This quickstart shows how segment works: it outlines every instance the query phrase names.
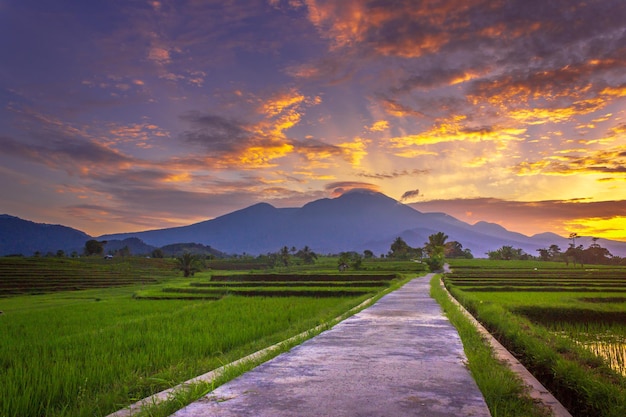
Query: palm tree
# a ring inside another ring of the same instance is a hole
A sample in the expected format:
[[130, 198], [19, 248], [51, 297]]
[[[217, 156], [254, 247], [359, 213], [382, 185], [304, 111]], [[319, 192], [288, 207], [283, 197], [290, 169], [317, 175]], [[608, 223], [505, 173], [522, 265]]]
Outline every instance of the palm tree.
[[290, 261], [290, 251], [288, 247], [284, 246], [281, 250], [279, 254], [280, 261], [282, 262], [285, 267], [289, 265]]
[[201, 270], [202, 266], [201, 261], [199, 257], [188, 252], [185, 252], [183, 255], [176, 258], [178, 263], [176, 268], [183, 271], [184, 277], [192, 276], [197, 272]]
[[425, 248], [426, 252], [430, 255], [434, 252], [436, 248], [441, 247], [445, 247], [446, 240], [448, 239], [448, 235], [442, 232], [437, 232], [439, 233], [433, 234], [428, 237], [429, 241], [425, 243]]

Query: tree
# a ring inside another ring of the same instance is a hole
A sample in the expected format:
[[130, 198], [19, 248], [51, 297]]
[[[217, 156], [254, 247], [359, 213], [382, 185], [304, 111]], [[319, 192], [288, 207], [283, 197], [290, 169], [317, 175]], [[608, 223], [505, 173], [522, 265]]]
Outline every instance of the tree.
[[339, 256], [338, 263], [338, 267], [340, 271], [344, 271], [350, 267], [356, 270], [360, 269], [362, 265], [362, 257], [359, 253], [355, 252], [341, 252]]
[[428, 257], [425, 261], [429, 268], [431, 272], [437, 271], [442, 269], [444, 265], [445, 261], [445, 257], [444, 252], [445, 250], [443, 246], [437, 246], [432, 249]]
[[374, 255], [373, 251], [366, 249], [365, 251], [364, 249], [363, 255], [365, 259], [371, 259], [375, 256]]
[[448, 237], [445, 233], [441, 232], [437, 232], [439, 233], [433, 234], [428, 237], [429, 241], [425, 243], [424, 248], [426, 252], [430, 256], [432, 252], [437, 251], [439, 247], [445, 247], [446, 241]]
[[528, 259], [529, 255], [525, 254], [521, 248], [514, 248], [508, 245], [505, 245], [500, 248], [494, 251], [487, 252], [488, 258], [491, 260], [521, 260]]
[[306, 264], [314, 264], [318, 257], [316, 253], [311, 250], [308, 246], [305, 246], [305, 247], [297, 252], [295, 256], [300, 258]]
[[104, 251], [104, 243], [106, 242], [101, 242], [94, 239], [93, 239], [86, 241], [84, 251], [85, 255], [89, 256], [94, 255], [101, 255]]
[[604, 248], [596, 242], [600, 239], [595, 237], [592, 239], [593, 243], [586, 249], [582, 251], [582, 256], [584, 263], [589, 264], [607, 264], [611, 263], [611, 259], [613, 256], [608, 249]]
[[577, 262], [580, 263], [581, 267], [584, 267], [583, 250], [582, 244], [575, 248], [571, 243], [570, 246], [566, 251], [564, 255], [566, 264], [568, 266], [570, 261], [573, 261], [574, 268], [576, 266]]
[[163, 258], [164, 256], [162, 249], [158, 248], [156, 249], [154, 249], [151, 253], [151, 257], [154, 258]]
[[285, 267], [289, 265], [290, 261], [290, 251], [288, 247], [284, 246], [279, 253], [279, 258], [281, 262]]
[[186, 252], [184, 254], [176, 258], [177, 262], [177, 269], [183, 271], [184, 277], [192, 276], [203, 268], [203, 265], [198, 255], [196, 255]]
[[465, 257], [466, 253], [464, 252], [462, 244], [457, 241], [451, 241], [444, 244], [445, 249], [444, 253], [446, 258], [461, 258]]
[[429, 241], [425, 243], [424, 249], [428, 256], [425, 262], [426, 262], [429, 267], [430, 271], [435, 271], [440, 270], [443, 266], [445, 262], [445, 247], [448, 236], [443, 232], [439, 232], [428, 237]]
[[58, 251], [57, 249], [56, 256], [60, 258], [66, 257], [65, 256], [65, 252], [63, 250], [59, 249]]
[[561, 254], [561, 250], [559, 246], [555, 244], [552, 244], [549, 248], [550, 254], [550, 258], [553, 260], [557, 260], [560, 258]]
[[550, 255], [551, 255], [549, 250], [544, 248], [537, 249], [540, 255], [540, 259], [543, 261], [549, 261], [550, 259]]
[[404, 259], [408, 258], [410, 251], [410, 247], [401, 237], [397, 237], [391, 245], [390, 250], [388, 257], [399, 259]]

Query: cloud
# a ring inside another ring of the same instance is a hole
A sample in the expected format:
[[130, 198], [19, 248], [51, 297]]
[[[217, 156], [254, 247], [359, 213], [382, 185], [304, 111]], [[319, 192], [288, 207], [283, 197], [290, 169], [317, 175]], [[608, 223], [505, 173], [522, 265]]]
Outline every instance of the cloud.
[[379, 120], [375, 122], [370, 126], [365, 128], [369, 131], [372, 132], [381, 132], [386, 130], [389, 129], [389, 122], [385, 120]]
[[364, 172], [357, 175], [361, 177], [383, 180], [384, 179], [393, 179], [405, 176], [416, 176], [423, 175], [429, 173], [429, 170], [419, 169], [415, 169], [409, 170], [406, 169], [402, 170], [395, 170], [391, 172], [370, 173]]
[[419, 189], [414, 189], [416, 190], [411, 190], [404, 192], [400, 199], [401, 202], [405, 202], [414, 199], [414, 198], [419, 196]]
[[254, 141], [254, 137], [251, 127], [242, 122], [225, 118], [221, 116], [212, 114], [205, 114], [195, 111], [180, 115], [181, 120], [189, 122], [194, 130], [183, 132], [182, 137], [185, 142], [201, 145], [210, 151], [219, 153], [234, 152], [240, 149], [249, 142]]
[[378, 192], [380, 192], [380, 188], [374, 184], [364, 182], [348, 181], [342, 181], [340, 182], [336, 182], [330, 183], [325, 186], [325, 190], [330, 192], [332, 197], [338, 197], [351, 190], [356, 189], [363, 189]]
[[392, 148], [404, 148], [414, 146], [419, 146], [458, 141], [469, 142], [498, 141], [497, 142], [522, 140], [526, 129], [520, 128], [509, 128], [497, 126], [472, 126], [468, 124], [466, 116], [460, 115], [456, 115], [451, 118], [440, 121], [428, 130], [418, 134], [395, 137], [389, 139]]
[[546, 175], [567, 175], [590, 174], [621, 174], [626, 173], [626, 145], [622, 145], [611, 149], [592, 151], [585, 150], [586, 155], [577, 155], [573, 152], [565, 155], [551, 155], [539, 160], [521, 162], [511, 168], [514, 173], [521, 176]]
[[306, 106], [317, 105], [321, 101], [316, 97], [307, 98], [294, 89], [275, 93], [264, 99], [256, 96], [243, 97], [243, 92], [236, 96], [240, 100], [251, 100], [255, 103], [252, 110], [246, 115], [249, 120], [245, 122], [213, 113], [189, 112], [182, 114], [180, 118], [191, 125], [191, 129], [181, 134], [181, 138], [185, 142], [202, 146], [207, 152], [203, 158], [210, 167], [225, 169], [251, 169], [276, 166], [275, 160], [293, 153], [296, 148], [292, 140], [287, 137], [285, 132], [299, 123]]

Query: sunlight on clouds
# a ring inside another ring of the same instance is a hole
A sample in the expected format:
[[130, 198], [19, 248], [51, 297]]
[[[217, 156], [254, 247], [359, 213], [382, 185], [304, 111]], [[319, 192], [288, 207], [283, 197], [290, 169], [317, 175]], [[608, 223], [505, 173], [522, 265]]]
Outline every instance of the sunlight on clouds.
[[148, 59], [157, 63], [161, 65], [167, 64], [171, 62], [170, 51], [163, 47], [151, 47], [148, 53]]
[[187, 172], [182, 172], [184, 173], [177, 173], [171, 174], [164, 178], [162, 182], [169, 183], [187, 183], [191, 182], [192, 178], [191, 174]]
[[348, 142], [339, 144], [338, 146], [345, 150], [345, 159], [351, 164], [355, 167], [360, 166], [362, 160], [368, 153], [366, 149], [368, 144], [372, 141], [360, 138], [355, 138], [353, 142]]
[[601, 91], [600, 94], [609, 96], [618, 97], [626, 97], [626, 87], [607, 87]]
[[462, 74], [462, 75], [455, 78], [450, 81], [450, 85], [455, 85], [463, 83], [480, 77], [482, 75], [476, 72], [469, 71]]
[[370, 126], [365, 128], [369, 131], [374, 132], [380, 132], [389, 129], [389, 122], [385, 120], [380, 120], [375, 122]]
[[263, 103], [261, 107], [260, 111], [270, 117], [273, 117], [283, 112], [288, 108], [292, 107], [301, 103], [305, 100], [305, 96], [294, 90], [287, 93], [270, 99]]
[[247, 148], [239, 154], [226, 159], [227, 160], [221, 162], [229, 167], [233, 162], [241, 169], [249, 169], [278, 166], [270, 161], [284, 157], [292, 152], [294, 148], [292, 145], [285, 143], [278, 143], [273, 145], [259, 146], [252, 146]]
[[512, 167], [512, 171], [521, 176], [544, 175], [557, 175], [561, 176], [580, 175], [597, 175], [599, 174], [607, 176], [614, 174], [621, 178], [626, 171], [626, 146], [620, 146], [612, 149], [605, 150], [589, 151], [582, 155], [554, 155], [548, 156], [541, 160], [535, 161], [524, 161]]
[[463, 165], [464, 167], [473, 168], [478, 168], [484, 166], [490, 162], [491, 161], [493, 161], [493, 157], [488, 158], [484, 157], [477, 157], [467, 162], [464, 162]]
[[538, 125], [548, 123], [558, 123], [571, 120], [577, 113], [574, 109], [570, 108], [551, 109], [543, 108], [533, 108], [531, 109], [522, 109], [511, 111], [507, 116], [517, 121], [531, 125]]
[[579, 235], [597, 237], [609, 239], [626, 240], [626, 216], [616, 216], [611, 218], [588, 218], [565, 221], [565, 225], [571, 230], [575, 230]]
[[431, 129], [419, 134], [391, 138], [392, 147], [397, 148], [402, 148], [412, 146], [430, 145], [440, 143], [460, 141], [478, 142], [483, 141], [497, 141], [497, 142], [514, 140], [516, 141], [524, 139], [519, 136], [526, 132], [526, 129], [520, 128], [474, 128], [463, 126], [462, 122], [466, 119], [466, 116], [460, 115], [456, 115], [447, 120], [443, 120]]
[[394, 153], [394, 155], [405, 158], [413, 158], [421, 156], [437, 156], [438, 154], [437, 152], [417, 149], [404, 149], [404, 150]]

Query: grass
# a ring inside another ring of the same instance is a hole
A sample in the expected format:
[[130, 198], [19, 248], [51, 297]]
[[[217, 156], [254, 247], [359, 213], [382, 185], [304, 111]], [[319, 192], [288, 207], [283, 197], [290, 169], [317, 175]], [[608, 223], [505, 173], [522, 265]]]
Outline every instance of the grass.
[[[489, 263], [463, 261], [459, 266], [453, 263], [454, 273], [445, 279], [450, 292], [487, 327], [494, 336], [523, 362], [527, 368], [576, 416], [626, 416], [626, 379], [610, 367], [611, 362], [591, 352], [582, 337], [595, 339], [603, 338], [608, 328], [615, 334], [623, 347], [626, 310], [620, 290], [608, 286], [600, 290], [593, 286], [602, 285], [602, 281], [625, 282], [626, 268], [567, 268], [562, 264], [543, 262], [515, 263], [489, 261]], [[498, 281], [513, 281], [523, 285], [497, 287]], [[578, 287], [569, 286], [572, 282], [585, 284]]]

